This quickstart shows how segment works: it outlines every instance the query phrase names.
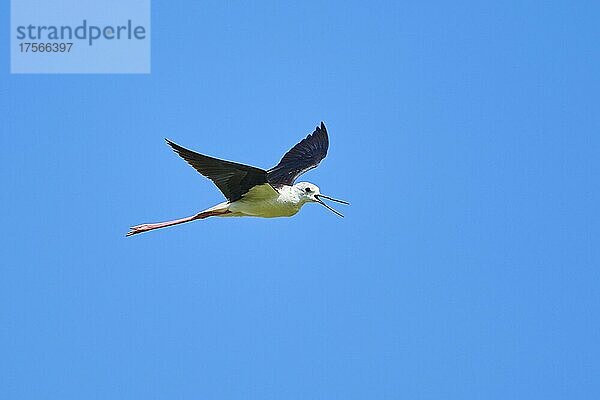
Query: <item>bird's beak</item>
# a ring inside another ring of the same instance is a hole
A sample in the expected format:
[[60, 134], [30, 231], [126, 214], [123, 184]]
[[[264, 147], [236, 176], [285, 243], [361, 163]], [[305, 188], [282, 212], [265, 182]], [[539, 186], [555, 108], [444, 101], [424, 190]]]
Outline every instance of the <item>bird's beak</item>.
[[321, 200], [321, 197], [329, 200], [343, 204], [349, 205], [349, 203], [345, 201], [336, 199], [325, 195], [319, 194], [315, 194], [314, 196], [317, 202], [319, 203], [337, 215], [341, 217], [345, 217], [341, 213], [331, 207]]

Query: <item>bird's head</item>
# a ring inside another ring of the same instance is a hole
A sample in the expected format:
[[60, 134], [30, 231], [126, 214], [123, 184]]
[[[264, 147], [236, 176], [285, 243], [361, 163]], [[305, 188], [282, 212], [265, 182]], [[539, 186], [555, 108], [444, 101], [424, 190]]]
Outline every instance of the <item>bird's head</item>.
[[322, 194], [321, 195], [319, 187], [311, 183], [307, 182], [299, 182], [293, 186], [297, 192], [301, 201], [304, 203], [309, 202], [315, 202], [320, 204], [324, 206], [331, 211], [340, 216], [343, 217], [341, 213], [331, 207], [321, 200], [326, 199], [343, 204], [349, 205], [349, 203], [345, 201], [336, 199]]

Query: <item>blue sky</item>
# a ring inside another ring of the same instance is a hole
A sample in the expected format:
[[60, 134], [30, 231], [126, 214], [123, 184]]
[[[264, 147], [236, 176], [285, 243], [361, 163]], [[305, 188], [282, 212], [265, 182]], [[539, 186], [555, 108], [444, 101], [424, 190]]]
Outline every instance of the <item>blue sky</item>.
[[[304, 1], [296, 5], [210, 1], [152, 2], [152, 73], [148, 75], [9, 75], [8, 29], [2, 30], [0, 109], [2, 124], [0, 214], [2, 229], [0, 296], [0, 397], [8, 399], [174, 399], [333, 399], [598, 398], [600, 366], [598, 170], [600, 72], [598, 6], [591, 2], [422, 2], [418, 4]], [[307, 205], [293, 219], [211, 219], [128, 238], [124, 235], [130, 225], [186, 216], [223, 200], [219, 191], [169, 150], [162, 139], [167, 137], [197, 151], [266, 168], [274, 165], [285, 151], [324, 120], [330, 132], [331, 151], [320, 167], [303, 176], [327, 193], [351, 201], [342, 220], [317, 205]], [[7, 23], [8, 3], [0, 6]]]

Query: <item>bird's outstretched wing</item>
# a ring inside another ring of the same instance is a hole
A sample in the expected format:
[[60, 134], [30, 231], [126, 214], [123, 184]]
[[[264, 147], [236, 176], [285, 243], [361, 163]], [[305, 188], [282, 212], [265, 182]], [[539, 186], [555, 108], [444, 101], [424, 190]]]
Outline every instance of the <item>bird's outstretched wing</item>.
[[315, 168], [326, 155], [328, 150], [329, 142], [326, 128], [323, 122], [315, 130], [315, 131], [297, 144], [284, 155], [279, 164], [267, 171], [267, 178], [269, 183], [273, 185], [292, 185], [298, 176], [311, 169]]
[[255, 167], [218, 159], [200, 154], [182, 147], [166, 139], [168, 145], [189, 164], [201, 174], [211, 179], [230, 202], [238, 200], [254, 186], [267, 183], [267, 171]]

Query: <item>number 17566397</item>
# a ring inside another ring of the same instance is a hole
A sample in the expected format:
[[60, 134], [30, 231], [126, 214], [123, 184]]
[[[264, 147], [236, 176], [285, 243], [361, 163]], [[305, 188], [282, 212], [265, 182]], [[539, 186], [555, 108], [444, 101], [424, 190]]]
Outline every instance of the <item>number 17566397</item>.
[[19, 44], [19, 48], [22, 53], [30, 52], [37, 53], [45, 53], [43, 52], [52, 53], [59, 53], [70, 52], [72, 47], [73, 43], [69, 42], [57, 43], [35, 43], [23, 42]]

